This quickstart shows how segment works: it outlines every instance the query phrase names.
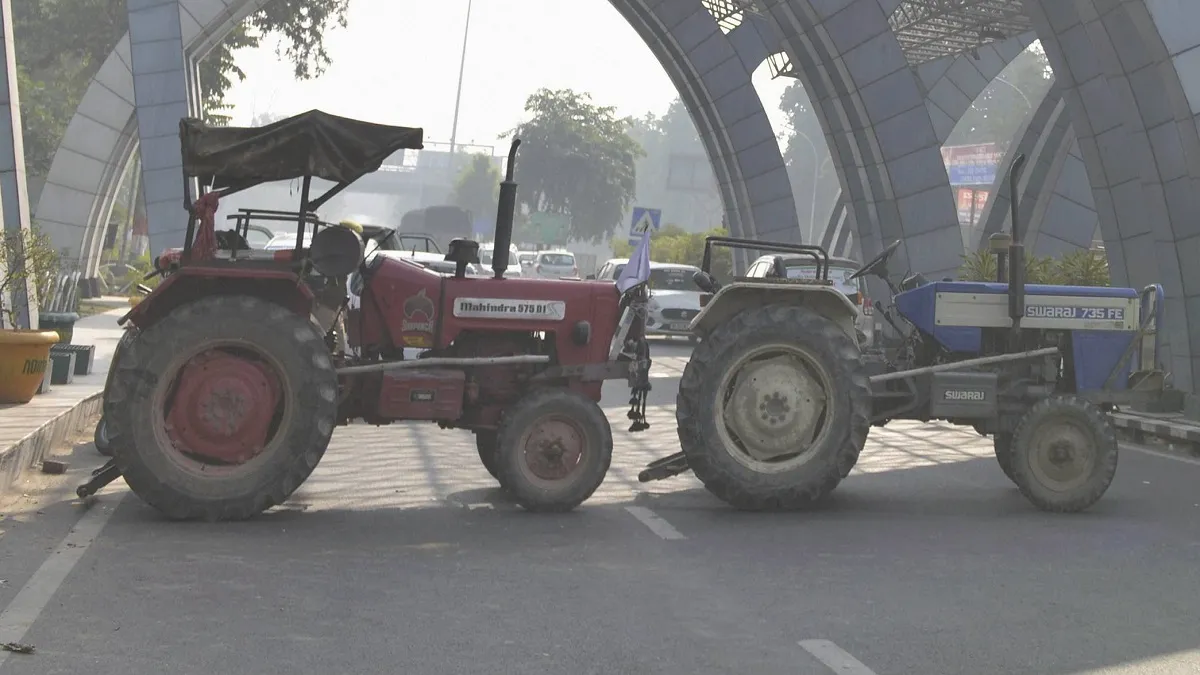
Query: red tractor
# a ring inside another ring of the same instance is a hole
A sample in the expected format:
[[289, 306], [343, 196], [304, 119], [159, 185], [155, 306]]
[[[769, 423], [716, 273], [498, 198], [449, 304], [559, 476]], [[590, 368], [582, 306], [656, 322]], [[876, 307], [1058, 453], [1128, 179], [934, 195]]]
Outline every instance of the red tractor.
[[[491, 277], [465, 276], [464, 269], [479, 262], [477, 242], [453, 240], [444, 258], [456, 266], [454, 274], [439, 273], [384, 250], [365, 257], [362, 237], [349, 227], [323, 225], [314, 214], [322, 204], [400, 149], [422, 149], [423, 130], [365, 123], [313, 111], [259, 129], [211, 127], [194, 118], [180, 121], [184, 174], [199, 181], [202, 195], [186, 204], [190, 216], [183, 248], [163, 270], [163, 281], [120, 321], [128, 329], [112, 362], [104, 397], [103, 422], [113, 459], [76, 491], [84, 498], [121, 475], [139, 497], [172, 519], [244, 520], [284, 501], [307, 479], [324, 454], [336, 426], [358, 419], [376, 425], [415, 420], [474, 431], [481, 461], [518, 504], [531, 511], [568, 511], [585, 501], [603, 481], [614, 445], [610, 425], [598, 404], [604, 380], [627, 379], [633, 392], [630, 431], [642, 430], [650, 361], [642, 324], [647, 296], [644, 283], [621, 294], [613, 283], [505, 278], [515, 203], [514, 165], [519, 141], [514, 140], [500, 194]], [[267, 181], [303, 179], [295, 250], [255, 252], [230, 243], [238, 232], [213, 232], [218, 198]], [[313, 177], [334, 183], [322, 196], [310, 198]]]

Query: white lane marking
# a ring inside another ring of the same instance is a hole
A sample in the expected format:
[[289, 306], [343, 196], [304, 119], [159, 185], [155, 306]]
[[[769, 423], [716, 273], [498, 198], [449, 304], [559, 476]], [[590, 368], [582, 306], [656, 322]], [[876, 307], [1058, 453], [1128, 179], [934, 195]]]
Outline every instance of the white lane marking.
[[872, 670], [829, 640], [815, 639], [799, 641], [799, 645], [810, 654], [839, 675], [876, 675]]
[[[128, 491], [112, 492], [108, 499], [95, 502], [80, 518], [72, 529], [7, 606], [0, 613], [0, 644], [11, 642], [21, 642], [27, 632], [70, 573], [98, 536]], [[11, 652], [0, 650], [0, 667], [4, 664]]]
[[648, 508], [637, 506], [625, 506], [626, 510], [655, 534], [665, 540], [680, 540], [687, 539], [684, 535], [664, 519]]
[[1122, 442], [1119, 445], [1122, 449], [1131, 450], [1162, 458], [1176, 461], [1196, 466], [1200, 466], [1200, 460], [1193, 458], [1181, 456], [1129, 443]]

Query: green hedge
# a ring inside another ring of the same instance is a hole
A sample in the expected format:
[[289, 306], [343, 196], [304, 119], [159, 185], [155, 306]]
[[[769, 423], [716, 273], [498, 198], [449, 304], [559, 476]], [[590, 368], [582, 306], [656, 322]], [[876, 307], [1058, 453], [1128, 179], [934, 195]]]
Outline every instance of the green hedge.
[[[1107, 259], [1102, 251], [1080, 249], [1059, 258], [1031, 256], [1026, 259], [1027, 283], [1040, 284], [1055, 284], [1079, 286], [1111, 286]], [[966, 281], [994, 281], [996, 277], [996, 256], [986, 251], [978, 251], [962, 256], [963, 262], [958, 272], [958, 279]]]

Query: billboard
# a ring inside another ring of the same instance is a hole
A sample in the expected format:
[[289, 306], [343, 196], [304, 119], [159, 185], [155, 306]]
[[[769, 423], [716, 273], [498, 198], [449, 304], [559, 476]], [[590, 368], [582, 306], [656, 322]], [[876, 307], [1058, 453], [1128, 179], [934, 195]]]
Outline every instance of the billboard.
[[941, 148], [942, 157], [946, 167], [950, 185], [955, 186], [991, 186], [995, 181], [999, 164], [1003, 161], [1004, 151], [995, 143], [955, 146], [945, 146]]

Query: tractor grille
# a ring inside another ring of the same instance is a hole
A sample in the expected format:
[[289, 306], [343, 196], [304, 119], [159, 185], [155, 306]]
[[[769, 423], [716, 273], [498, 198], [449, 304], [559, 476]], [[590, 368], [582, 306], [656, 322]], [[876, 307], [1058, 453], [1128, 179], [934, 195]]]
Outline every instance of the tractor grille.
[[667, 309], [663, 309], [661, 313], [664, 319], [677, 321], [684, 320], [690, 320], [700, 313], [695, 310], [680, 309], [674, 308], [669, 308]]

